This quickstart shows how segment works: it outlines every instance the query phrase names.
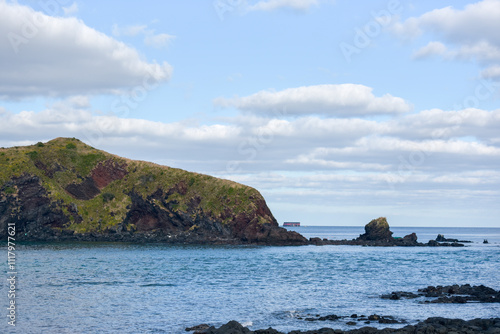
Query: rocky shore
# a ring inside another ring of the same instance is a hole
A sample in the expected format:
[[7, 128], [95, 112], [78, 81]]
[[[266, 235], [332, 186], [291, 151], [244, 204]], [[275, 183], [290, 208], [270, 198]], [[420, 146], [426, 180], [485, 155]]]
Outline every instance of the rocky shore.
[[[355, 314], [347, 315], [318, 315], [305, 314], [296, 316], [296, 319], [307, 322], [317, 323], [320, 329], [303, 331], [299, 330], [292, 330], [287, 334], [336, 334], [349, 333], [353, 334], [398, 333], [424, 333], [428, 334], [439, 333], [473, 334], [478, 333], [500, 333], [500, 318], [466, 320], [431, 317], [424, 321], [410, 324], [407, 320], [385, 315], [372, 314], [367, 316]], [[466, 285], [433, 286], [418, 289], [417, 293], [400, 291], [393, 292], [379, 297], [393, 300], [406, 299], [428, 298], [423, 303], [465, 303], [469, 302], [490, 303], [500, 302], [500, 292], [483, 285], [476, 286]], [[205, 324], [190, 327], [185, 330], [194, 334], [286, 334], [273, 328], [254, 330], [250, 330], [236, 321], [231, 321], [218, 328]], [[335, 322], [339, 327], [364, 326], [350, 330], [345, 330], [322, 327], [326, 323], [330, 324]], [[374, 328], [375, 323], [380, 327], [380, 324], [398, 324], [405, 327], [399, 328]]]
[[400, 291], [396, 291], [389, 294], [381, 295], [381, 298], [393, 300], [406, 299], [429, 298], [435, 298], [422, 301], [420, 303], [460, 303], [460, 304], [472, 302], [479, 303], [500, 303], [500, 290], [498, 291], [484, 285], [474, 286], [467, 284], [463, 285], [437, 286], [428, 286], [427, 288], [419, 289], [417, 293]]
[[[391, 328], [378, 329], [373, 327], [366, 327], [345, 331], [339, 329], [323, 328], [316, 330], [305, 331], [293, 330], [287, 334], [341, 334], [345, 333], [354, 334], [373, 334], [377, 333], [384, 334], [392, 333], [411, 334], [416, 333], [435, 334], [449, 333], [462, 334], [491, 333], [489, 334], [500, 333], [500, 318], [484, 319], [476, 319], [467, 321], [459, 319], [450, 319], [437, 317], [433, 317], [413, 325], [408, 325], [402, 328], [397, 329]], [[194, 334], [286, 334], [271, 328], [252, 331], [235, 321], [231, 321], [226, 324], [218, 328], [206, 325], [201, 325], [186, 329], [186, 331], [194, 331]]]
[[[437, 240], [431, 240], [426, 243], [422, 243], [418, 242], [418, 237], [415, 232], [400, 238], [392, 236], [393, 234], [385, 217], [380, 217], [369, 222], [365, 227], [365, 233], [359, 236], [358, 238], [350, 240], [333, 240], [317, 238], [310, 238], [309, 243], [316, 245], [350, 245], [373, 246], [380, 246], [384, 247], [393, 246], [411, 246], [452, 247], [463, 247], [464, 244], [455, 239], [446, 239], [441, 235], [439, 233]], [[467, 243], [471, 241], [463, 241]]]

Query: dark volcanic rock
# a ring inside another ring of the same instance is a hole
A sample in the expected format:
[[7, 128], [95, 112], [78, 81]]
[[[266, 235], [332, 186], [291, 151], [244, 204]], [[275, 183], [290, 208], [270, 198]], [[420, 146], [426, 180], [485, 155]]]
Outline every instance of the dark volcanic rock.
[[500, 302], [500, 290], [498, 291], [483, 285], [477, 286], [472, 286], [468, 284], [463, 285], [439, 286], [428, 286], [427, 288], [419, 289], [417, 294], [410, 292], [395, 291], [389, 294], [379, 296], [384, 299], [398, 300], [402, 298], [412, 299], [420, 297], [437, 298], [433, 300], [427, 300], [423, 303], [465, 303], [469, 302], [492, 303]]
[[358, 240], [377, 241], [391, 241], [393, 232], [389, 231], [389, 225], [385, 217], [381, 217], [373, 220], [365, 226], [365, 233], [359, 236]]
[[403, 240], [408, 242], [413, 243], [417, 242], [418, 238], [416, 234], [417, 233], [411, 233], [411, 234], [404, 236]]
[[48, 197], [46, 190], [42, 187], [40, 179], [36, 176], [26, 174], [12, 179], [6, 186], [17, 189], [16, 193], [4, 196], [5, 192], [0, 192], [0, 237], [6, 237], [8, 223], [14, 223], [16, 230], [16, 239], [22, 239], [24, 237], [30, 237], [36, 240], [55, 240], [62, 233], [55, 228], [61, 228], [68, 224], [69, 220], [57, 205], [57, 203], [52, 203]]
[[[429, 334], [437, 334], [452, 333], [461, 334], [500, 333], [500, 318], [484, 319], [477, 319], [466, 321], [459, 319], [450, 319], [437, 317], [433, 317], [413, 325], [408, 325], [402, 328], [395, 329], [391, 328], [378, 329], [371, 327], [364, 327], [345, 331], [337, 329], [327, 328], [323, 328], [316, 330], [305, 331], [295, 330], [287, 334], [341, 334], [345, 333], [354, 334], [387, 334], [391, 333], [406, 334], [422, 333]], [[235, 321], [231, 321], [219, 328], [211, 327], [204, 333], [211, 334], [286, 334], [273, 329], [251, 331]], [[392, 323], [390, 319], [386, 319], [384, 323]], [[351, 325], [356, 325], [356, 321], [348, 324]]]
[[373, 246], [408, 246], [406, 247], [415, 246], [422, 246], [461, 247], [465, 245], [457, 242], [448, 243], [446, 242], [438, 242], [434, 240], [431, 240], [426, 244], [418, 242], [418, 238], [415, 232], [401, 238], [399, 237], [392, 237], [393, 232], [390, 231], [386, 218], [381, 217], [373, 220], [365, 226], [365, 233], [361, 235], [357, 238], [352, 240], [332, 240], [317, 238], [317, 237], [309, 239], [309, 243], [315, 245], [350, 245]]
[[254, 333], [247, 328], [242, 326], [241, 324], [236, 321], [233, 320], [224, 325], [219, 328], [211, 327], [207, 329], [205, 333], [208, 334], [247, 334]]
[[439, 297], [436, 299], [429, 302], [431, 303], [464, 303], [469, 302], [492, 303], [496, 303], [500, 302], [500, 290], [498, 291], [483, 285], [477, 286], [472, 286], [468, 284], [463, 285], [441, 286], [430, 286], [426, 288], [417, 290], [426, 297]]
[[460, 243], [472, 243], [472, 241], [465, 240], [461, 240], [449, 238], [445, 238], [444, 235], [440, 234], [438, 234], [438, 235], [435, 240], [435, 241], [440, 242]]
[[397, 300], [404, 298], [405, 299], [413, 299], [422, 296], [414, 293], [401, 291], [395, 291], [390, 294], [382, 295], [381, 296], [382, 299], [386, 299]]

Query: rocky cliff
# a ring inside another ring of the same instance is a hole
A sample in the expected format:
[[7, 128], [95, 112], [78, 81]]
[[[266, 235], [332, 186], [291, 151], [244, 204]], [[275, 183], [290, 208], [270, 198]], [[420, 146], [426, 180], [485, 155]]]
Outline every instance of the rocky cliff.
[[279, 227], [261, 194], [255, 189], [230, 181], [141, 161], [134, 161], [118, 157], [91, 147], [76, 139], [58, 138], [46, 143], [41, 143], [31, 146], [0, 149], [0, 240], [7, 240], [7, 225], [16, 225], [16, 240], [45, 241], [73, 240], [190, 243], [208, 243], [294, 245], [306, 244], [307, 240], [299, 234]]

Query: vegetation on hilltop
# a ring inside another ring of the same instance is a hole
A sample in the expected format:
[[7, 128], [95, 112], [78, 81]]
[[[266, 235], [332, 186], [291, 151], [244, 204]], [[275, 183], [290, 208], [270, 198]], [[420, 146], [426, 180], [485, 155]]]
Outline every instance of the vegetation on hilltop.
[[[249, 216], [259, 210], [255, 201], [264, 200], [257, 190], [231, 181], [142, 161], [133, 161], [98, 150], [74, 138], [58, 138], [48, 142], [22, 147], [0, 148], [0, 200], [9, 196], [15, 198], [18, 194], [18, 186], [12, 181], [25, 175], [38, 177], [52, 204], [57, 206], [69, 220], [65, 225], [59, 228], [79, 233], [100, 232], [108, 231], [125, 221], [132, 205], [132, 193], [139, 196], [161, 210], [165, 209], [171, 215], [205, 215], [224, 224], [230, 224], [241, 214]], [[259, 224], [277, 224], [270, 213], [258, 216]], [[126, 229], [133, 230], [137, 227], [131, 224]], [[191, 225], [190, 230], [196, 229], [196, 225]], [[120, 174], [114, 174], [118, 169]], [[197, 217], [192, 217], [195, 222]]]

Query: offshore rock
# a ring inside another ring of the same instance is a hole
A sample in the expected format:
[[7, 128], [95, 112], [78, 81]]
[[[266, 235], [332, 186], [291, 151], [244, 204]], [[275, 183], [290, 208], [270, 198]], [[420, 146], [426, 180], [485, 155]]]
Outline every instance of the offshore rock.
[[390, 231], [388, 223], [386, 217], [380, 217], [369, 222], [365, 227], [365, 233], [359, 236], [358, 240], [377, 241], [391, 241], [393, 232]]
[[425, 244], [417, 241], [418, 239], [416, 233], [412, 233], [403, 237], [392, 237], [393, 232], [390, 229], [386, 217], [380, 217], [369, 222], [365, 227], [365, 233], [359, 236], [358, 238], [350, 240], [333, 240], [317, 238], [317, 237], [309, 239], [309, 243], [315, 245], [349, 245], [372, 246], [383, 246], [381, 247], [398, 246], [408, 247], [415, 246], [422, 246], [461, 247], [465, 245], [455, 242], [451, 243], [439, 242], [432, 240]]
[[444, 235], [440, 234], [438, 234], [438, 235], [435, 240], [435, 241], [439, 242], [443, 242], [460, 243], [472, 243], [472, 241], [465, 240], [461, 240], [450, 238], [445, 238]]

